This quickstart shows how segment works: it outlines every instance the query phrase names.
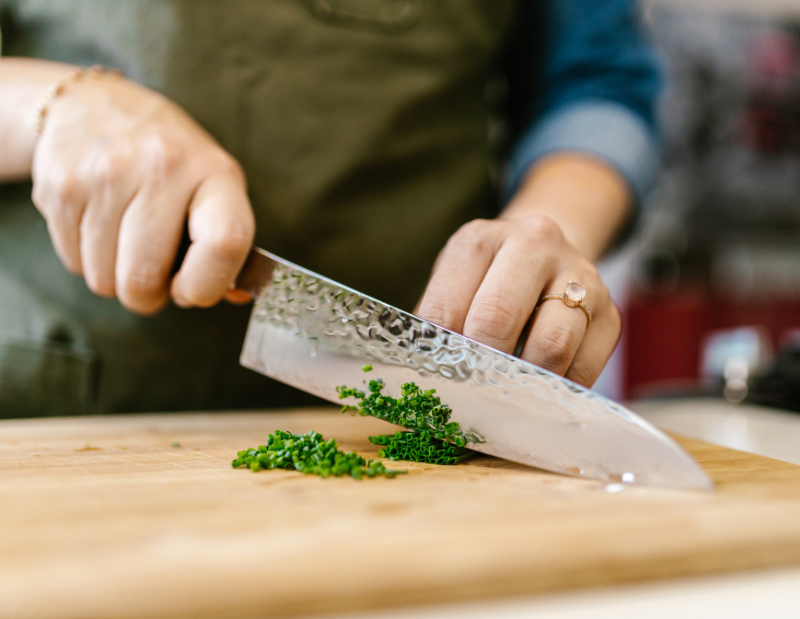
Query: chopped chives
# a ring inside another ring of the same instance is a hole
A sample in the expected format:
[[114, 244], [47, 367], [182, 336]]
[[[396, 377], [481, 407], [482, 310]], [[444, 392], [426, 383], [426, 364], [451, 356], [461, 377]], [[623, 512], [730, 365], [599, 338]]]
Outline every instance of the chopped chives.
[[378, 460], [366, 460], [354, 452], [346, 453], [338, 449], [338, 445], [335, 439], [324, 440], [321, 434], [313, 431], [303, 435], [295, 435], [289, 432], [279, 430], [267, 436], [267, 443], [258, 447], [240, 451], [232, 462], [233, 469], [246, 465], [253, 471], [276, 469], [296, 470], [305, 474], [314, 474], [324, 477], [349, 475], [355, 479], [366, 477], [384, 476], [390, 478], [407, 472], [403, 470], [389, 470]]
[[[358, 401], [359, 406], [345, 405], [341, 412], [349, 412], [372, 416], [406, 428], [410, 432], [398, 432], [393, 435], [383, 435], [368, 437], [372, 443], [384, 447], [378, 454], [391, 459], [442, 464], [456, 464], [472, 456], [475, 452], [465, 448], [466, 443], [477, 443], [482, 440], [475, 434], [462, 431], [458, 423], [449, 421], [452, 410], [437, 397], [434, 389], [422, 391], [414, 382], [402, 384], [400, 400], [381, 393], [386, 385], [381, 379], [369, 380], [368, 387], [369, 393], [344, 386], [336, 387], [340, 399], [351, 397]], [[372, 371], [372, 365], [364, 365], [363, 372]]]
[[428, 432], [403, 432], [399, 431], [394, 434], [373, 436], [369, 437], [370, 442], [383, 447], [379, 452], [379, 456], [393, 460], [400, 460], [450, 465], [457, 464], [475, 455], [476, 452], [436, 438]]

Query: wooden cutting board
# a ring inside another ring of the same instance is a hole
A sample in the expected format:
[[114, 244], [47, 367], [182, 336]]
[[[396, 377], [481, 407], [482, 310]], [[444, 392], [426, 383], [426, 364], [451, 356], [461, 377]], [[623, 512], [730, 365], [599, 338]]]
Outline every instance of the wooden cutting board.
[[800, 467], [690, 440], [680, 440], [718, 484], [715, 493], [685, 492], [629, 487], [616, 494], [597, 482], [562, 477], [483, 456], [456, 467], [388, 463], [410, 474], [392, 479], [324, 479], [283, 471], [252, 472], [229, 467], [236, 450], [257, 445], [275, 428], [299, 433], [316, 430], [367, 457], [377, 454], [365, 437], [393, 429], [383, 422], [319, 409], [299, 412], [122, 416], [0, 421], [0, 616], [17, 618], [208, 617], [264, 617], [528, 593], [591, 585], [800, 563]]

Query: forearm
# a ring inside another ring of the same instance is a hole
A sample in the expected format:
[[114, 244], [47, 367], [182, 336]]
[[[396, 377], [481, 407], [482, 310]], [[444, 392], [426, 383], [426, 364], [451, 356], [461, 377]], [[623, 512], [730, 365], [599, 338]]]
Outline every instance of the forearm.
[[68, 74], [74, 67], [64, 64], [25, 58], [0, 58], [0, 183], [30, 178], [35, 139], [34, 134], [35, 107], [46, 93], [48, 86]]
[[628, 185], [619, 173], [611, 166], [598, 158], [574, 152], [562, 152], [545, 157], [538, 161], [527, 174], [508, 206], [501, 215], [501, 219], [518, 220], [537, 215], [546, 215], [558, 224], [567, 240], [572, 245], [588, 260], [595, 261], [608, 249], [630, 214], [632, 198]]

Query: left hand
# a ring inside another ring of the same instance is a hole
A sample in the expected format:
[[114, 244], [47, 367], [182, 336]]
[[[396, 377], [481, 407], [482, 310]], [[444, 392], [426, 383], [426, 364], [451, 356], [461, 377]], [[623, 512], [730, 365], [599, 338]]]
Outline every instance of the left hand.
[[584, 304], [591, 310], [592, 320], [588, 328], [585, 313], [578, 307], [570, 308], [558, 299], [546, 301], [536, 311], [521, 353], [523, 359], [589, 387], [595, 382], [617, 344], [621, 331], [621, 316], [595, 266], [568, 243], [558, 225], [547, 216], [535, 215], [521, 219], [475, 220], [461, 227], [451, 238], [437, 259], [430, 281], [416, 313], [422, 318], [507, 353], [512, 353], [540, 298], [546, 294], [562, 294], [569, 280], [586, 285]]

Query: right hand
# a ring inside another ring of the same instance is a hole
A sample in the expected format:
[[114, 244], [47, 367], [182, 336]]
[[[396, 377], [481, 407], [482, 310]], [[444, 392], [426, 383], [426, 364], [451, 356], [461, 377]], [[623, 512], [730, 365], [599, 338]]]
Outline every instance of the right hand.
[[[525, 337], [520, 358], [589, 387], [596, 381], [617, 344], [621, 331], [620, 313], [595, 267], [568, 242], [560, 226], [552, 218], [538, 214], [519, 213], [524, 207], [516, 210], [516, 214], [505, 213], [493, 221], [475, 220], [461, 227], [451, 238], [438, 257], [430, 280], [416, 313], [420, 317], [511, 355], [521, 337]], [[557, 300], [539, 305], [544, 294], [562, 294], [569, 280], [585, 284], [593, 318], [590, 325], [583, 311]], [[526, 334], [526, 324], [530, 324], [530, 332]]]
[[[226, 297], [252, 245], [256, 225], [247, 195], [245, 177], [238, 163], [180, 107], [158, 94], [127, 79], [105, 76], [87, 76], [69, 86], [51, 102], [44, 129], [35, 148], [32, 173], [34, 203], [47, 221], [48, 230], [59, 258], [70, 272], [83, 276], [89, 288], [98, 295], [118, 298], [127, 309], [145, 316], [159, 311], [171, 297], [181, 307], [209, 307]], [[192, 243], [176, 275], [170, 282], [170, 274], [186, 221]]]

